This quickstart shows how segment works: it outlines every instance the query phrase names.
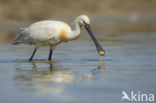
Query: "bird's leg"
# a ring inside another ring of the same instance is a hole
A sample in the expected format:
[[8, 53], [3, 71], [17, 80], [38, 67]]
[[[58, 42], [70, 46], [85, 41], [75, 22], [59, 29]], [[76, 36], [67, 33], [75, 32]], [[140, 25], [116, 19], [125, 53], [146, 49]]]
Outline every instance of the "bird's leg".
[[37, 50], [38, 49], [34, 49], [34, 50], [29, 60], [30, 61], [32, 61], [33, 58]]
[[50, 49], [49, 56], [48, 60], [51, 61], [53, 51], [54, 50]]
[[50, 46], [49, 58], [47, 59], [50, 61], [52, 61], [52, 57], [53, 51], [55, 47], [56, 46]]

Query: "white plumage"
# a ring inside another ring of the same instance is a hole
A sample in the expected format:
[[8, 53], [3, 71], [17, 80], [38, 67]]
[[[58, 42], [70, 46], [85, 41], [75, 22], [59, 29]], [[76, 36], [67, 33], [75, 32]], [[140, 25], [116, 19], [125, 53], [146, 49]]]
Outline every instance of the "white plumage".
[[48, 20], [37, 22], [21, 30], [18, 35], [17, 35], [13, 41], [13, 44], [21, 44], [19, 43], [33, 44], [35, 45], [35, 49], [30, 59], [29, 60], [31, 61], [37, 49], [41, 47], [42, 46], [50, 46], [49, 60], [51, 60], [51, 58], [52, 52], [56, 45], [62, 42], [66, 42], [72, 40], [73, 40], [79, 37], [80, 33], [81, 26], [82, 28], [84, 25], [89, 33], [91, 32], [91, 36], [95, 43], [97, 47], [98, 51], [102, 52], [102, 50], [104, 55], [104, 52], [101, 47], [96, 40], [94, 36], [92, 36], [93, 34], [90, 29], [90, 25], [89, 27], [90, 22], [89, 18], [85, 15], [80, 15], [82, 16], [77, 17], [74, 22], [73, 29], [73, 31], [69, 25], [63, 22], [59, 21]]
[[[13, 43], [15, 44], [18, 43], [22, 43], [35, 44], [37, 49], [38, 48], [41, 46], [47, 45], [52, 46], [54, 46], [62, 41], [66, 41], [67, 39], [69, 40], [70, 38], [67, 38], [63, 37], [64, 34], [64, 36], [71, 33], [71, 29], [69, 25], [63, 22], [57, 21], [50, 21], [46, 20], [48, 21], [42, 21], [35, 23], [24, 29], [18, 34]], [[62, 39], [61, 37], [62, 36]]]

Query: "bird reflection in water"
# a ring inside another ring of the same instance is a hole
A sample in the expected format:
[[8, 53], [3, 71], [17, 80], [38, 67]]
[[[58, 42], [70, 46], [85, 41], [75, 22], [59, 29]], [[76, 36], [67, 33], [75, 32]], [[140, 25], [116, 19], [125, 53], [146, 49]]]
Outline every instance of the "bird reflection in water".
[[92, 70], [92, 75], [95, 75], [102, 71], [99, 70], [105, 70], [104, 62], [100, 62], [98, 67], [97, 68]]
[[72, 72], [66, 71], [66, 70], [64, 71], [59, 69], [54, 66], [53, 67], [53, 63], [49, 63], [49, 68], [48, 66], [49, 70], [48, 71], [48, 68], [46, 72], [40, 71], [44, 69], [43, 68], [37, 67], [36, 63], [32, 63], [33, 67], [32, 68], [37, 72], [33, 75], [35, 75], [33, 79], [33, 81], [43, 82], [47, 82], [60, 83], [68, 83], [72, 81], [73, 75], [72, 77]]
[[[55, 63], [49, 62], [51, 63], [46, 63], [50, 66], [46, 67], [40, 67], [36, 65], [41, 63], [38, 63], [32, 62], [32, 69], [26, 70], [23, 71], [23, 68], [17, 68], [15, 69], [19, 72], [25, 72], [21, 74], [23, 75], [19, 75], [19, 73], [16, 77], [16, 79], [20, 79], [33, 81], [42, 82], [61, 83], [79, 82], [80, 81], [91, 80], [94, 74], [95, 76], [96, 72], [101, 72], [98, 70], [104, 70], [104, 62], [99, 63], [98, 67], [93, 69], [91, 72], [86, 73], [80, 72], [82, 71], [77, 72], [77, 70], [72, 70], [71, 72], [69, 68], [63, 68], [59, 66], [54, 66]], [[29, 72], [29, 75], [27, 75], [27, 72]]]
[[98, 69], [104, 69], [104, 62], [101, 62], [98, 67]]
[[[69, 84], [77, 84], [88, 81], [88, 80], [92, 80], [93, 76], [97, 74], [98, 74], [99, 70], [104, 69], [104, 63], [100, 63], [100, 65], [98, 65], [98, 67], [87, 73], [85, 73], [82, 71], [77, 72], [77, 70], [70, 70], [70, 68], [63, 68], [54, 63], [48, 63], [48, 67], [44, 67], [40, 66], [41, 64], [42, 63], [38, 63], [32, 62], [32, 68], [28, 70], [23, 68], [16, 68], [17, 74], [15, 77], [15, 80], [20, 82], [16, 83], [16, 87], [22, 88], [26, 88], [30, 89], [30, 92], [32, 92], [31, 89], [35, 90], [35, 94], [38, 95], [48, 95], [53, 97], [57, 97], [55, 99], [61, 100], [64, 101], [68, 100], [72, 100], [76, 98], [73, 94], [67, 91], [70, 91], [68, 87]], [[23, 92], [25, 92], [24, 89], [19, 89]], [[28, 85], [25, 84], [29, 83], [28, 84]], [[27, 90], [26, 90], [27, 92], [29, 91]], [[23, 86], [22, 84], [23, 82]]]

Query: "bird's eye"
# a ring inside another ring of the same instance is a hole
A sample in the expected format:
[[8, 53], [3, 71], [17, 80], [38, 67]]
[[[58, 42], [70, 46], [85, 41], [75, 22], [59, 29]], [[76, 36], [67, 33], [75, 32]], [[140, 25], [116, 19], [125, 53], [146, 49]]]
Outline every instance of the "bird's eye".
[[84, 20], [83, 23], [83, 24], [87, 24]]

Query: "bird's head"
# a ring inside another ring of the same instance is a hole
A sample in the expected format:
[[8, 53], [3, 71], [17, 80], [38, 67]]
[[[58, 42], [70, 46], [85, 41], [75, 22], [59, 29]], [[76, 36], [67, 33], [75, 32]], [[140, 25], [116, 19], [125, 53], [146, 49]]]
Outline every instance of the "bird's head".
[[84, 15], [80, 15], [81, 16], [77, 17], [77, 20], [80, 26], [82, 27], [88, 24], [90, 24], [90, 20], [89, 20], [88, 16]]
[[79, 25], [81, 27], [85, 27], [88, 32], [89, 33], [97, 48], [98, 53], [99, 53], [102, 57], [105, 53], [103, 49], [96, 39], [91, 29], [90, 25], [90, 21], [88, 17], [89, 16], [83, 15], [79, 15], [81, 16], [77, 17], [76, 21]]

